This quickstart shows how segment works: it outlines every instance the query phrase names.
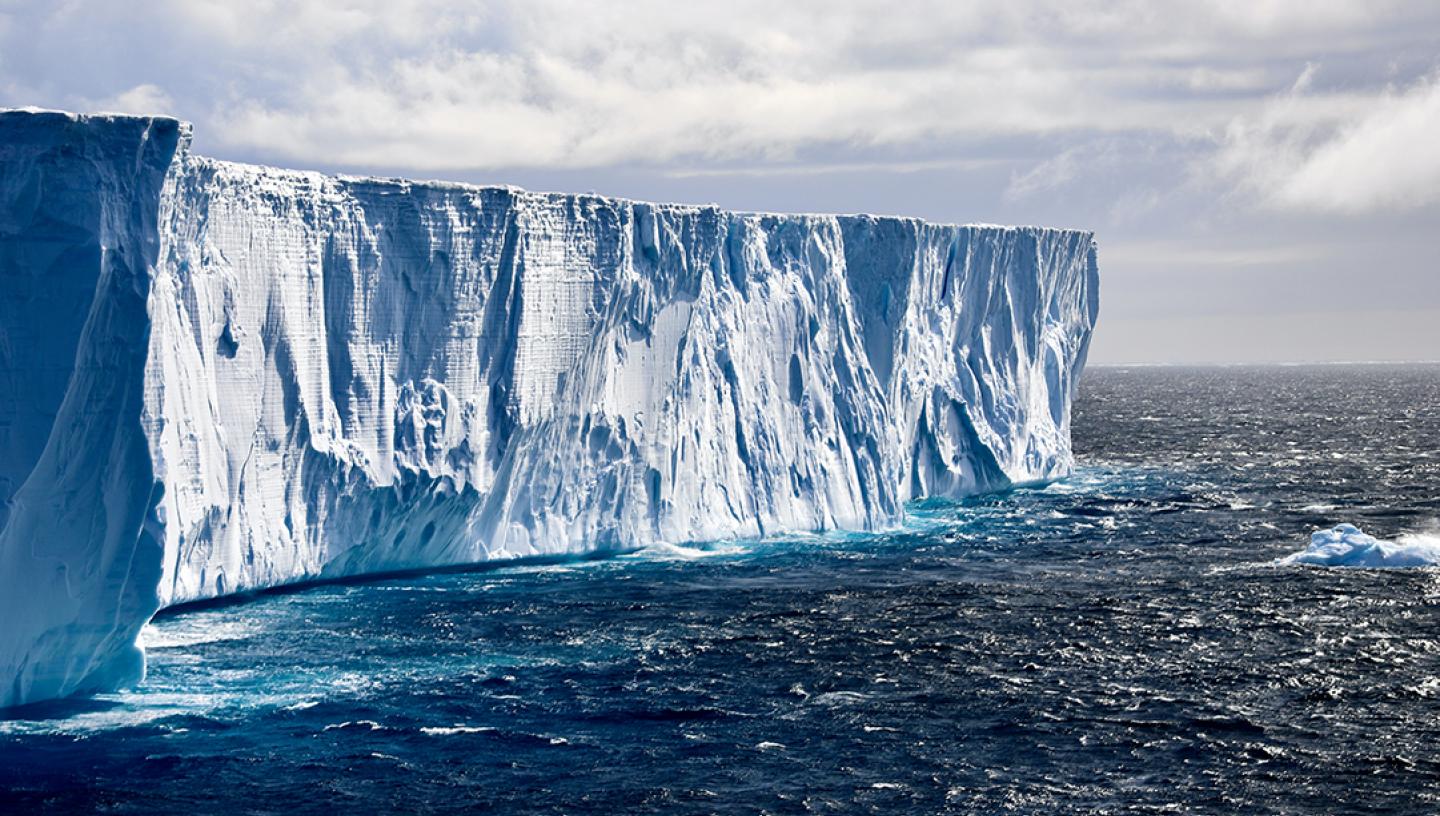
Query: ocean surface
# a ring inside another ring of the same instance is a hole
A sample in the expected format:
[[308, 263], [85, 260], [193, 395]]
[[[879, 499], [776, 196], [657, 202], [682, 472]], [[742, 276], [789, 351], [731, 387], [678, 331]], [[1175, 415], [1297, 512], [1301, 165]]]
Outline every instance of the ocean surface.
[[1384, 540], [1440, 535], [1440, 366], [1338, 366], [1262, 368], [1092, 368], [1082, 384], [1074, 430], [1080, 469], [1061, 483], [953, 503], [917, 504], [905, 529], [884, 534], [806, 536], [647, 551], [621, 557], [321, 586], [162, 616], [146, 630], [151, 675], [139, 689], [94, 700], [55, 703], [0, 722], [0, 813], [97, 812], [125, 814], [496, 813], [1437, 813], [1440, 805], [1440, 570], [1354, 570], [1273, 563], [1305, 547], [1311, 532], [1347, 521]]

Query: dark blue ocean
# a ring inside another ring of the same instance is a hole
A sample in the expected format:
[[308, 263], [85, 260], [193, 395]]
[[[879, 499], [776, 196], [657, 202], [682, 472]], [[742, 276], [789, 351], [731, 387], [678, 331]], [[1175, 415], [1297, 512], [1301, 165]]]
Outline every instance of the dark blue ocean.
[[148, 629], [150, 678], [133, 692], [48, 706], [0, 723], [0, 813], [506, 813], [1437, 813], [1440, 803], [1440, 570], [1341, 570], [1271, 563], [1306, 546], [1311, 531], [1347, 521], [1382, 539], [1436, 531], [1440, 511], [1440, 366], [1090, 370], [1084, 378], [1074, 426], [1080, 470], [1062, 483], [961, 502], [917, 505], [907, 529], [890, 534], [806, 536], [644, 552], [621, 557], [315, 587], [163, 616]]

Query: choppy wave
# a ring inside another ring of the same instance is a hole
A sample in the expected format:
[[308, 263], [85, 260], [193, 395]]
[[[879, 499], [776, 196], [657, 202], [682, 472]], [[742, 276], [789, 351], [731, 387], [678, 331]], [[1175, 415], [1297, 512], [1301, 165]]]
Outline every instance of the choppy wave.
[[253, 619], [237, 616], [220, 617], [213, 614], [197, 614], [177, 617], [162, 627], [152, 622], [142, 629], [141, 642], [147, 650], [187, 648], [205, 644], [246, 639], [264, 630]]
[[692, 544], [680, 544], [660, 543], [649, 546], [629, 554], [629, 558], [641, 560], [660, 561], [688, 561], [707, 558], [744, 555], [750, 552], [750, 548], [737, 541]]
[[1386, 536], [1360, 552], [1414, 554], [1438, 538], [1428, 521], [1440, 515], [1439, 435], [1440, 369], [1325, 371], [1263, 369], [1087, 375], [1075, 431], [1083, 467], [1066, 481], [951, 502], [918, 503], [903, 529], [657, 548], [618, 557], [323, 586], [159, 618], [146, 633], [151, 673], [133, 692], [0, 718], [0, 811], [135, 814], [280, 812], [302, 816], [361, 806], [369, 813], [848, 813], [1371, 812], [1440, 813], [1440, 768], [1431, 739], [1440, 692], [1440, 638], [1431, 629], [1438, 572], [1415, 569], [1335, 570], [1273, 568], [1273, 560], [1300, 547], [1294, 531], [1327, 528], [1339, 517]]

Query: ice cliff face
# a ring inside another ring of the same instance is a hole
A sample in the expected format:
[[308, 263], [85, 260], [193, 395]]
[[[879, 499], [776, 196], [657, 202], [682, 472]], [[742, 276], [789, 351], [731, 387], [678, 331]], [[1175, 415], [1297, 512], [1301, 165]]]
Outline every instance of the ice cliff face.
[[1098, 307], [1093, 238], [1078, 231], [935, 225], [899, 218], [767, 215], [510, 189], [327, 176], [214, 161], [188, 153], [188, 128], [173, 120], [0, 112], [0, 638], [0, 706], [117, 687], [144, 671], [137, 631], [163, 605], [320, 577], [802, 530], [878, 527], [896, 522], [911, 498], [968, 494], [1062, 476], [1070, 466], [1069, 403]]

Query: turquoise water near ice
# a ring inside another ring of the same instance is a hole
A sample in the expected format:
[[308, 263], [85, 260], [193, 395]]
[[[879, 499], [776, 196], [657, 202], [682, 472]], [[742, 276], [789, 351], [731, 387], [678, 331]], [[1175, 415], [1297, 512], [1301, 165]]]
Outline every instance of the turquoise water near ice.
[[1440, 806], [1440, 575], [1434, 569], [1341, 570], [1274, 563], [1305, 546], [1311, 531], [1347, 521], [1384, 540], [1434, 531], [1440, 518], [1440, 366], [1093, 370], [1084, 379], [1074, 428], [1081, 468], [1065, 482], [955, 503], [920, 503], [905, 528], [877, 535], [816, 535], [656, 549], [603, 560], [542, 564], [314, 587], [164, 615], [145, 631], [151, 674], [140, 688], [88, 701], [64, 701], [0, 720], [0, 809], [11, 812], [209, 813], [454, 812], [547, 813], [1235, 813], [1435, 812]]

